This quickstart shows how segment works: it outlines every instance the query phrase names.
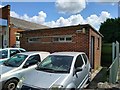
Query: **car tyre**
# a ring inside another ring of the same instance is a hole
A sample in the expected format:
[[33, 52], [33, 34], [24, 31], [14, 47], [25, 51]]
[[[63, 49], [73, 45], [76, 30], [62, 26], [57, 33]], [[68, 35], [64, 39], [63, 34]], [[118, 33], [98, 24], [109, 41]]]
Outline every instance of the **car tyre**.
[[14, 79], [12, 79], [8, 81], [4, 84], [3, 89], [4, 90], [16, 90], [16, 87], [18, 83], [18, 80]]
[[[75, 88], [71, 88], [70, 90], [77, 90]], [[69, 89], [68, 88], [68, 90], [69, 90]]]

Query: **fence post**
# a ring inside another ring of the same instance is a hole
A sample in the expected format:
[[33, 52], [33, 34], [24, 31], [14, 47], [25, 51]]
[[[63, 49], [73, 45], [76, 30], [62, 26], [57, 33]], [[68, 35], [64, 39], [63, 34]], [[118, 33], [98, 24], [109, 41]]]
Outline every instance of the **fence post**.
[[118, 62], [118, 67], [119, 65], [119, 43], [120, 42], [116, 41], [116, 55]]
[[114, 61], [115, 57], [115, 43], [113, 41], [112, 46], [112, 63]]
[[116, 41], [115, 43], [112, 43], [112, 63], [109, 68], [109, 82], [115, 84], [118, 79], [118, 76], [117, 78], [118, 74], [118, 72], [119, 68], [118, 70], [119, 66], [119, 42]]

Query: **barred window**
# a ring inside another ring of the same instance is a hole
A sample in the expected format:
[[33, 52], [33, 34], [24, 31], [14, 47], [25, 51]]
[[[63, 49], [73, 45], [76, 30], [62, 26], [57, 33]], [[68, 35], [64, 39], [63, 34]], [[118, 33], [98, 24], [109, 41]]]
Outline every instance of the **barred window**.
[[28, 42], [31, 43], [38, 43], [42, 40], [38, 37], [31, 37], [33, 38], [28, 38]]
[[72, 42], [72, 36], [64, 36], [60, 37], [55, 37], [53, 38], [53, 42]]

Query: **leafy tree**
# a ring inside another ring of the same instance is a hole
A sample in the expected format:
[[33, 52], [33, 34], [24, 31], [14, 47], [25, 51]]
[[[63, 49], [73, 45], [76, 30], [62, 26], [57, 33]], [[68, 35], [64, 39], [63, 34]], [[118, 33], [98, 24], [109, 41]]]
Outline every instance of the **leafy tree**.
[[117, 40], [119, 43], [120, 41], [120, 18], [114, 18], [116, 19], [110, 18], [112, 19], [108, 19], [103, 23], [101, 23], [100, 30], [99, 29], [100, 33], [104, 36], [103, 38], [103, 42], [110, 43], [115, 42]]

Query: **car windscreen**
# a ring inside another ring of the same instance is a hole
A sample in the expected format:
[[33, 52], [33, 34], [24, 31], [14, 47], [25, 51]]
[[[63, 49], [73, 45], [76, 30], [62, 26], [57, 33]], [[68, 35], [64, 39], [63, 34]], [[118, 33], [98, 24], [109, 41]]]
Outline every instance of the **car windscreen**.
[[45, 71], [53, 73], [69, 73], [70, 71], [71, 64], [73, 59], [73, 56], [69, 56], [59, 55], [51, 55], [49, 56], [42, 61], [38, 66], [36, 69], [39, 70]]
[[15, 67], [19, 67], [24, 61], [27, 57], [28, 55], [21, 54], [17, 54], [13, 56], [2, 64], [6, 65], [5, 66]]
[[8, 58], [8, 50], [1, 50], [0, 53], [0, 59], [3, 59]]

